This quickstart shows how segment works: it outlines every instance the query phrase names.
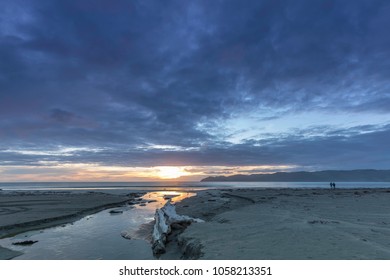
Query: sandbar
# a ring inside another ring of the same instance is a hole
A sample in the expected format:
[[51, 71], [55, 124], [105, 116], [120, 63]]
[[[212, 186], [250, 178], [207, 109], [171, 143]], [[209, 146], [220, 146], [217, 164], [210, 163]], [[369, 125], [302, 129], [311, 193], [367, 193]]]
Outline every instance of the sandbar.
[[[231, 190], [208, 190], [199, 192], [197, 196], [189, 198], [177, 204], [176, 208], [178, 213], [205, 220], [205, 223], [193, 223], [182, 233], [177, 238], [178, 246], [184, 259], [234, 259], [319, 260], [390, 259], [390, 189], [338, 189], [334, 190], [322, 189], [235, 189]], [[174, 256], [168, 252], [168, 256]]]

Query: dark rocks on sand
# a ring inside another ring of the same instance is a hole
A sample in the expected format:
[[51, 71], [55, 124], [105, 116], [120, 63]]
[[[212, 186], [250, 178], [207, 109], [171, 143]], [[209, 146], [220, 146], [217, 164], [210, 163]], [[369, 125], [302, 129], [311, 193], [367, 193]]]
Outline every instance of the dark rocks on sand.
[[108, 212], [111, 214], [121, 214], [124, 212], [121, 210], [112, 210]]
[[12, 243], [12, 245], [28, 246], [38, 242], [39, 241], [27, 240], [26, 241], [16, 242]]
[[335, 224], [339, 224], [339, 222], [338, 221], [334, 221], [318, 220], [311, 220], [313, 221], [308, 221], [309, 224], [327, 224], [331, 223]]

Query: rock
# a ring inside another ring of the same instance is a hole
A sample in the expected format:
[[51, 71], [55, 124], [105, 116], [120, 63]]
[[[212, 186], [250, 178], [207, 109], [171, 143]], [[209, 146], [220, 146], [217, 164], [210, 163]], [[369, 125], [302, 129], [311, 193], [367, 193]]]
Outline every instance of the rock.
[[108, 212], [111, 214], [121, 214], [124, 212], [121, 210], [112, 210]]
[[29, 240], [25, 240], [27, 241], [15, 242], [11, 244], [13, 245], [28, 246], [32, 245], [33, 244], [39, 242], [37, 241]]
[[129, 232], [123, 231], [122, 230], [121, 235], [122, 237], [126, 239], [130, 239], [131, 241], [132, 237], [131, 234], [127, 233]]
[[335, 224], [339, 224], [339, 222], [338, 221], [334, 221], [318, 220], [312, 220], [307, 222], [310, 224], [327, 224], [331, 223]]
[[165, 195], [162, 197], [166, 200], [171, 200], [173, 198], [179, 196], [176, 194], [172, 194], [174, 195]]

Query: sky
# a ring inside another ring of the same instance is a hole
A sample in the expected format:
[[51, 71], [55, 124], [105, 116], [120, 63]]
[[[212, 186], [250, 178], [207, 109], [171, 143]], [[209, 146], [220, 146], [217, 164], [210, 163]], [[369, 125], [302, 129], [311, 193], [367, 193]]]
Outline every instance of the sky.
[[310, 171], [336, 169], [346, 170], [367, 168], [390, 169], [390, 2], [375, 0], [262, 1], [202, 0], [197, 1], [101, 0], [2, 0], [0, 12], [0, 181], [110, 181], [197, 180], [208, 176], [305, 170]]

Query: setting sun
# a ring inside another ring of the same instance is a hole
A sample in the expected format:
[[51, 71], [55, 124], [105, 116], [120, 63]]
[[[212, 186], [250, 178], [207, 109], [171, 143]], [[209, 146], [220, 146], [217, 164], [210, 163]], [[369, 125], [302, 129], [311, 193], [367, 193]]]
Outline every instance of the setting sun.
[[191, 174], [188, 172], [182, 167], [165, 166], [163, 166], [165, 167], [159, 167], [158, 170], [157, 174], [159, 178], [164, 179], [174, 179], [184, 176]]

